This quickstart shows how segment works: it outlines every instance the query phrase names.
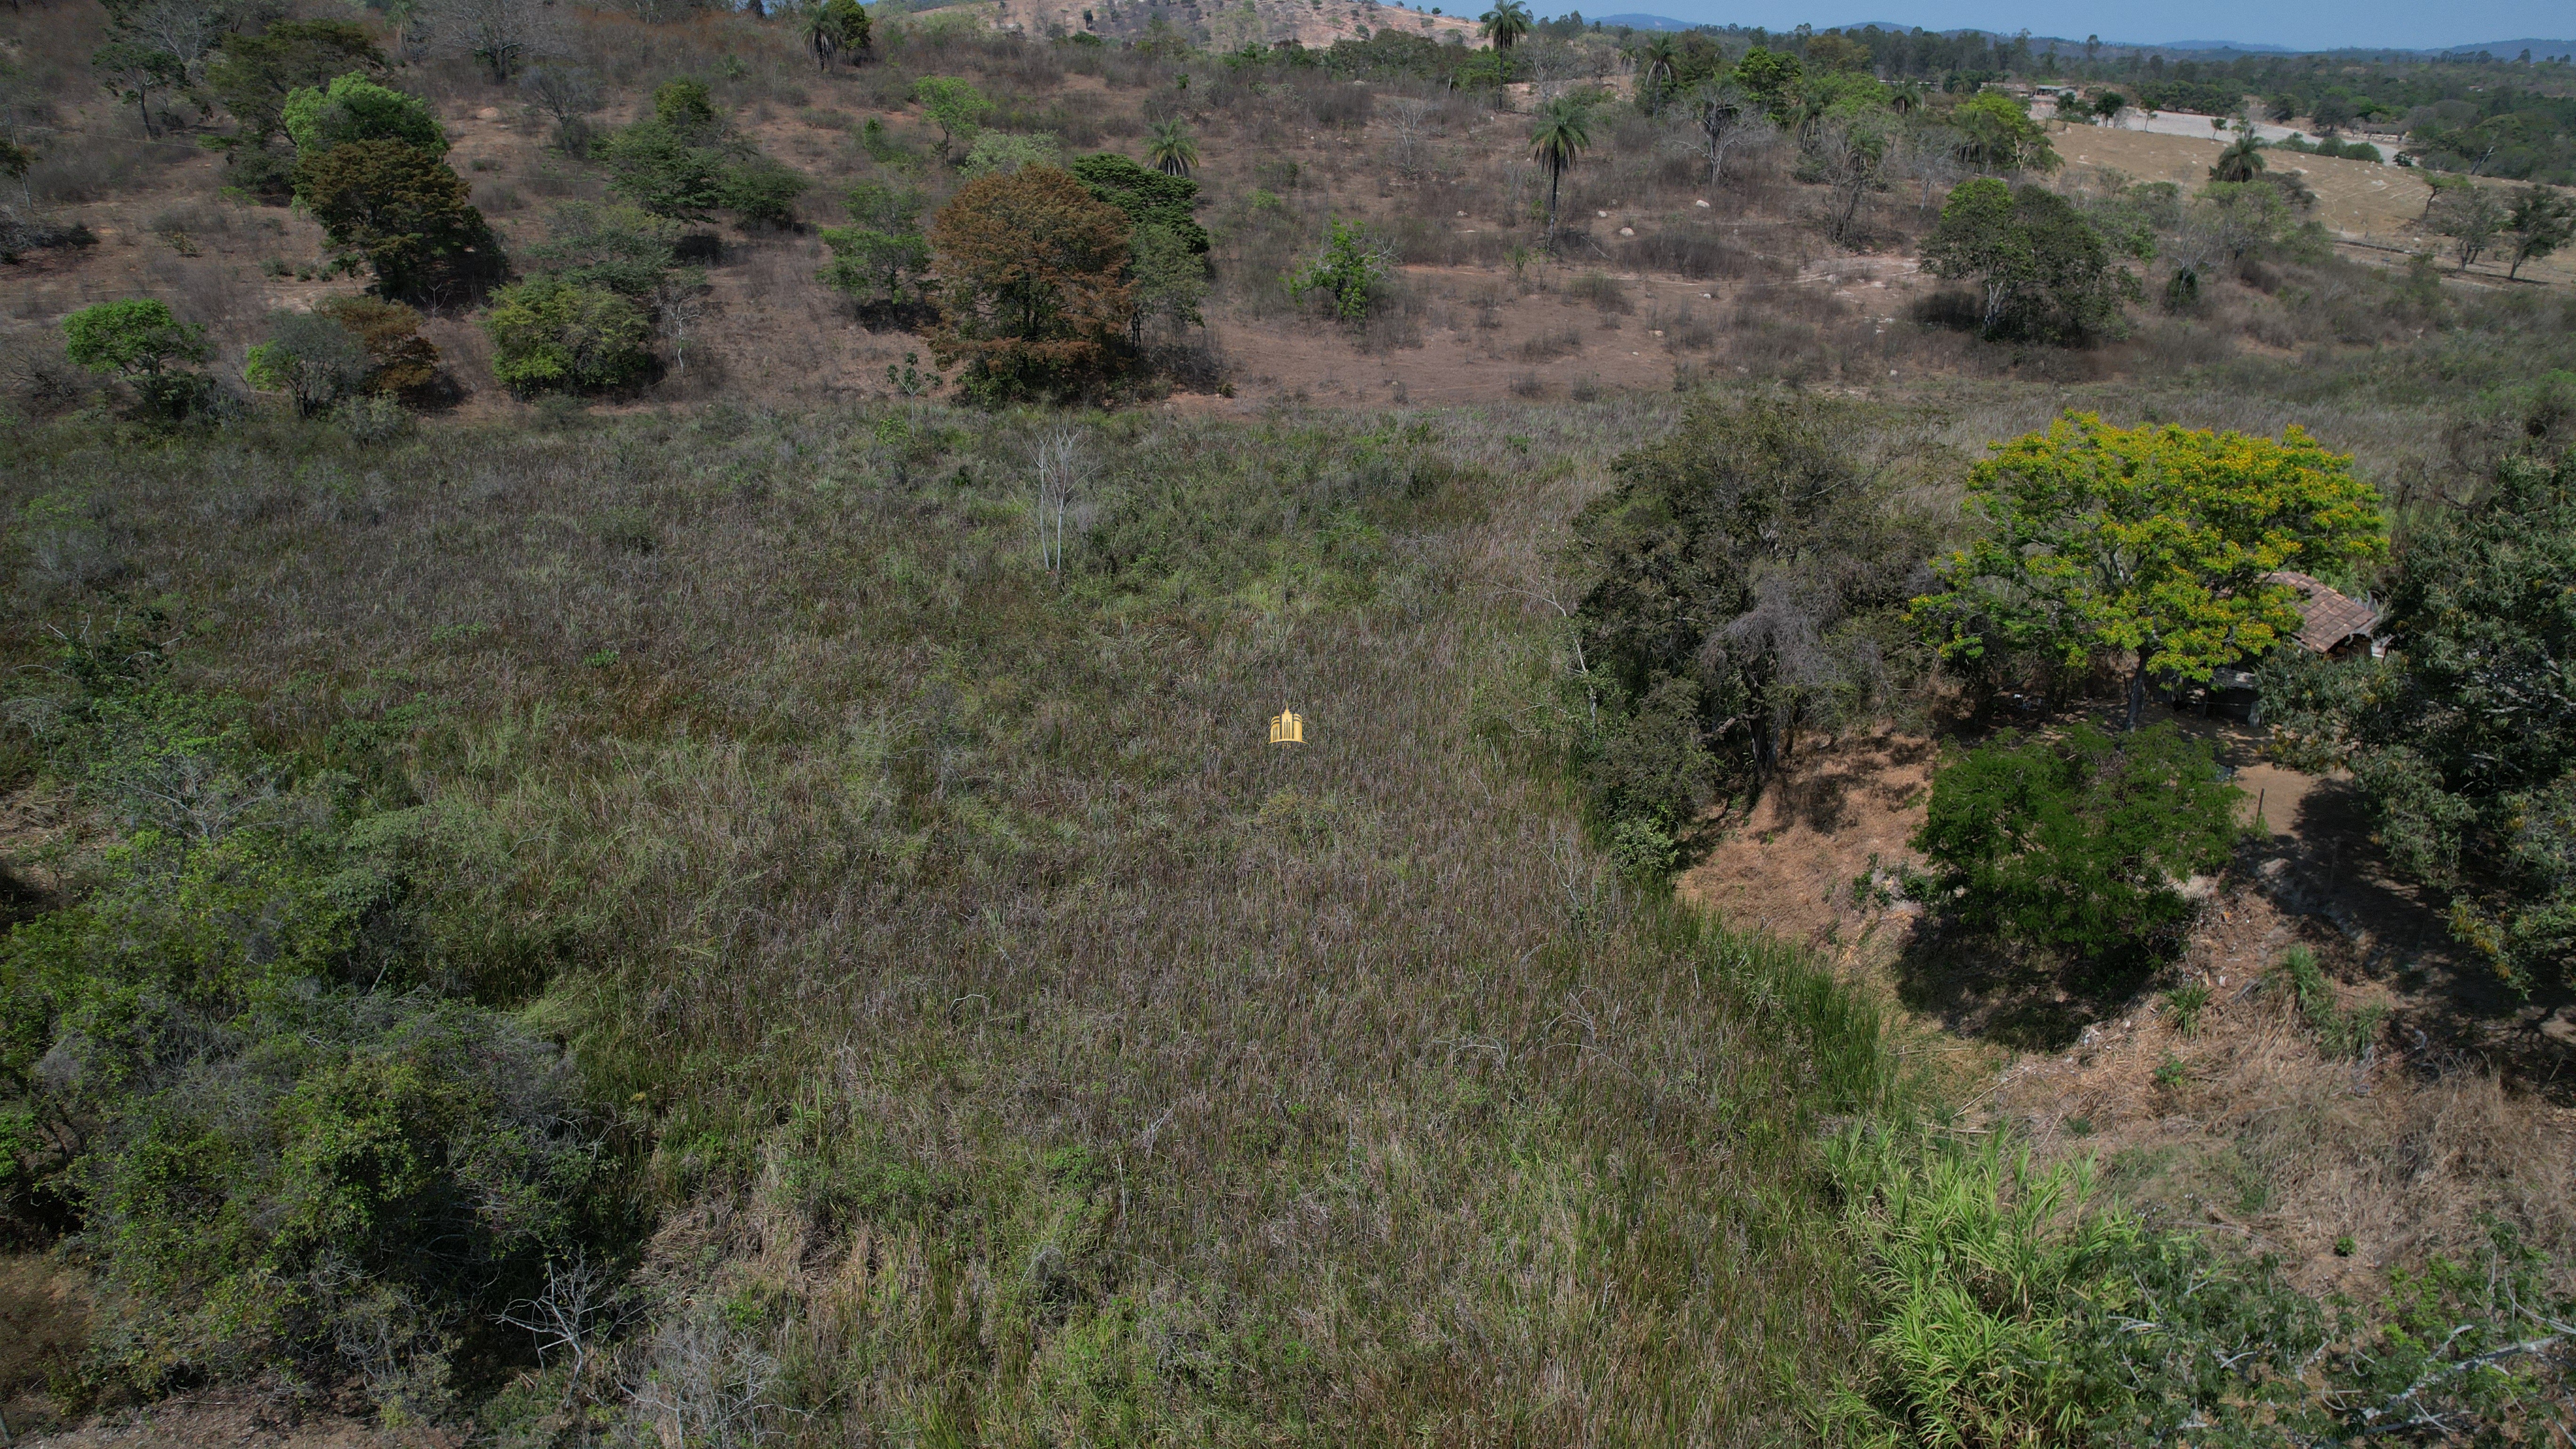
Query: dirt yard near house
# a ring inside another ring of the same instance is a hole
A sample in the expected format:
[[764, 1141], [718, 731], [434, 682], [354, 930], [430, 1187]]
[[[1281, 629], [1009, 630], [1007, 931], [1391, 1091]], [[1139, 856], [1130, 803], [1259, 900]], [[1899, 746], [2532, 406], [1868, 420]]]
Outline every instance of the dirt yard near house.
[[[2279, 1253], [2305, 1288], [2375, 1294], [2389, 1265], [2476, 1247], [2480, 1213], [2498, 1213], [2562, 1252], [2576, 1247], [2576, 1004], [2519, 1002], [2452, 943], [2433, 904], [2384, 869], [2351, 786], [2261, 761], [2257, 734], [2239, 725], [2181, 717], [2185, 729], [2218, 740], [2263, 830], [2207, 905], [2179, 962], [2135, 996], [2112, 1000], [1982, 966], [1919, 938], [1919, 907], [1879, 902], [1855, 886], [1914, 858], [1906, 841], [1921, 822], [1938, 749], [1928, 738], [1880, 734], [1807, 749], [1676, 889], [1739, 926], [1764, 928], [1814, 947], [1884, 995], [1920, 1033], [1908, 1050], [1935, 1054], [1979, 1121], [2016, 1124], [2049, 1161], [2095, 1153], [2105, 1187], [2127, 1200]], [[2332, 1058], [2273, 978], [2291, 944], [2314, 949], [2342, 1008], [2385, 1011], [2375, 1044], [2358, 1061]], [[2198, 983], [2210, 998], [2190, 1034], [2179, 1029], [2163, 987]]]

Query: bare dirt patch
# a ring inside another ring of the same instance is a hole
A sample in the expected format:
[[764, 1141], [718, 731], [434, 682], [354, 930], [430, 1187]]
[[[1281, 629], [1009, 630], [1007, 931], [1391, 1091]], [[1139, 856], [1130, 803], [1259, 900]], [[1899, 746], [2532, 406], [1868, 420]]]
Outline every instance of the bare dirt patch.
[[[2445, 252], [2447, 241], [2418, 227], [2432, 189], [2422, 170], [2273, 149], [2266, 153], [2271, 168], [2299, 174], [2318, 197], [2314, 217], [2355, 254], [2402, 261], [2402, 253], [2418, 249]], [[2051, 138], [2069, 168], [2110, 168], [2138, 180], [2173, 182], [2189, 192], [2208, 184], [2209, 170], [2226, 144], [2220, 140], [2093, 127], [2072, 127]], [[2519, 275], [2527, 282], [2576, 283], [2576, 257], [2563, 254], [2524, 265]], [[2502, 282], [2505, 265], [2482, 263], [2468, 275]], [[2483, 185], [2507, 189], [2509, 183], [2482, 181]]]
[[[2106, 999], [1980, 967], [1975, 947], [1932, 941], [1911, 904], [1882, 907], [1852, 886], [1873, 868], [1912, 859], [1904, 843], [1921, 822], [1936, 746], [1921, 738], [1878, 734], [1807, 751], [1677, 886], [1683, 898], [1818, 948], [1906, 1016], [1969, 1097], [1972, 1119], [2022, 1130], [2047, 1160], [2096, 1155], [2105, 1186], [2125, 1201], [2279, 1254], [2304, 1288], [2375, 1294], [2390, 1266], [2476, 1250], [2490, 1214], [2562, 1258], [2576, 1247], [2576, 1005], [2515, 1000], [2451, 942], [2433, 902], [2386, 869], [2349, 782], [2304, 775], [2258, 759], [2259, 735], [2235, 724], [2184, 717], [2177, 722], [2220, 743], [2264, 828], [2206, 905], [2179, 960], [2133, 992]], [[2339, 1055], [2303, 1017], [2278, 973], [2284, 951], [2299, 943], [2315, 951], [2342, 1010], [2378, 1010], [2386, 1023], [2359, 1054]], [[2169, 991], [2196, 985], [2209, 996], [2188, 1034], [2177, 1020]]]

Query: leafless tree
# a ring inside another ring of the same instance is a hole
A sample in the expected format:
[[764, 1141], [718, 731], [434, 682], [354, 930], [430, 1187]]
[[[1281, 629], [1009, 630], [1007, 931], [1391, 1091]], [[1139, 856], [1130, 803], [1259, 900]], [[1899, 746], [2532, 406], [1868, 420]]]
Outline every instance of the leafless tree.
[[230, 18], [223, 7], [205, 0], [127, 0], [110, 11], [114, 31], [176, 59], [182, 68], [182, 80], [192, 82], [200, 76], [203, 61], [230, 27]]
[[551, 116], [560, 124], [598, 110], [602, 101], [602, 88], [595, 73], [584, 67], [558, 65], [539, 65], [528, 68], [520, 77], [520, 84], [536, 108]]
[[550, 1357], [570, 1360], [565, 1392], [567, 1404], [582, 1394], [594, 1364], [606, 1344], [632, 1312], [632, 1304], [606, 1272], [577, 1250], [571, 1262], [549, 1261], [546, 1287], [534, 1298], [515, 1303], [498, 1318], [501, 1323], [528, 1331], [535, 1337], [541, 1368]]
[[1929, 212], [1937, 192], [1944, 196], [1967, 175], [1967, 168], [1958, 156], [1965, 137], [1947, 126], [1925, 125], [1908, 131], [1895, 163], [1901, 174], [1918, 184], [1918, 217]]
[[1067, 513], [1073, 509], [1073, 497], [1090, 469], [1079, 432], [1061, 428], [1042, 437], [1034, 449], [1035, 497], [1033, 512], [1043, 568], [1051, 574], [1061, 574], [1065, 561], [1065, 540]]
[[775, 1409], [769, 1395], [778, 1375], [779, 1363], [748, 1337], [705, 1315], [684, 1313], [662, 1323], [629, 1386], [630, 1402], [648, 1418], [663, 1441], [712, 1449], [751, 1449], [770, 1438], [768, 1420]]
[[1709, 185], [1715, 186], [1722, 178], [1726, 156], [1771, 130], [1771, 122], [1745, 94], [1731, 84], [1713, 83], [1701, 86], [1689, 96], [1686, 107], [1692, 126], [1691, 151], [1707, 160]]
[[1534, 83], [1534, 97], [1537, 105], [1542, 108], [1562, 92], [1567, 83], [1584, 72], [1583, 58], [1567, 43], [1557, 40], [1541, 42], [1525, 42], [1515, 48], [1514, 54]]
[[675, 371], [685, 371], [686, 346], [694, 326], [708, 312], [710, 291], [703, 271], [695, 267], [665, 272], [656, 283], [653, 292], [653, 315], [657, 333], [671, 345]]
[[1424, 98], [1398, 96], [1384, 103], [1384, 113], [1388, 118], [1393, 135], [1392, 155], [1397, 169], [1408, 180], [1418, 180], [1423, 170], [1430, 136], [1435, 133], [1438, 105]]
[[446, 53], [470, 56], [485, 68], [494, 84], [506, 83], [525, 65], [563, 50], [563, 9], [544, 0], [423, 0], [422, 17], [432, 33], [432, 46]]

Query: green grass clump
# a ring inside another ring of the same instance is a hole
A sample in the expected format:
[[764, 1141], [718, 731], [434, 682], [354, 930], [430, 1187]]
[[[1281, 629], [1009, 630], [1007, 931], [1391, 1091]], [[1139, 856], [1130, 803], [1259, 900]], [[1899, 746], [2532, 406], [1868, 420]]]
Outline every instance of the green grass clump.
[[2295, 944], [2285, 951], [2276, 969], [2276, 979], [2291, 996], [2299, 1014], [2325, 1055], [2336, 1060], [2357, 1060], [2372, 1046], [2387, 1015], [2387, 1007], [2377, 1003], [2345, 1008], [2321, 968], [2311, 947]]

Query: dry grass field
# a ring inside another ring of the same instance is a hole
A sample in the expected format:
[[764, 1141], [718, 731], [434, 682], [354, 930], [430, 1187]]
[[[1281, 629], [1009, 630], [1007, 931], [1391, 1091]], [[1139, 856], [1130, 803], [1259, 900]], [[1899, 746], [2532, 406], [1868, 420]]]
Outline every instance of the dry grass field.
[[[618, 395], [520, 400], [494, 381], [488, 336], [463, 306], [427, 322], [462, 398], [380, 440], [260, 404], [225, 429], [176, 434], [65, 406], [0, 443], [0, 660], [43, 689], [82, 630], [148, 608], [175, 633], [172, 690], [229, 702], [279, 773], [369, 781], [449, 927], [532, 945], [474, 999], [582, 1069], [616, 1202], [598, 1208], [632, 1314], [587, 1370], [492, 1349], [449, 1424], [406, 1422], [368, 1385], [174, 1371], [157, 1401], [81, 1358], [92, 1322], [132, 1339], [135, 1304], [42, 1252], [1, 1257], [0, 1410], [65, 1446], [713, 1443], [655, 1396], [679, 1381], [743, 1396], [767, 1443], [1775, 1445], [1826, 1441], [1819, 1396], [1866, 1363], [1868, 1285], [1821, 1144], [1881, 1109], [2030, 1142], [2047, 1164], [2097, 1157], [2115, 1201], [2283, 1260], [2298, 1287], [2368, 1296], [2499, 1215], [2576, 1270], [2576, 1006], [2508, 998], [2451, 943], [2433, 902], [2387, 870], [2344, 782], [2282, 770], [2250, 733], [2212, 730], [2272, 827], [2209, 894], [2181, 958], [2151, 990], [2100, 1001], [1924, 950], [1919, 916], [1852, 887], [1906, 857], [1936, 763], [1965, 736], [1930, 685], [1890, 724], [1804, 745], [1675, 888], [1624, 877], [1585, 802], [1573, 520], [1699, 398], [1839, 399], [1957, 528], [1960, 483], [1988, 446], [2074, 411], [2270, 436], [2304, 426], [2412, 517], [2481, 487], [2534, 377], [2567, 363], [2576, 261], [2402, 276], [2427, 189], [2414, 171], [2293, 155], [2339, 254], [2243, 266], [2167, 311], [2155, 265], [2119, 329], [2076, 346], [1979, 339], [1917, 257], [1940, 191], [1893, 174], [1828, 243], [1825, 188], [1786, 139], [1745, 146], [1714, 185], [1677, 122], [1606, 104], [1547, 243], [1526, 84], [1497, 97], [1045, 42], [1076, 29], [1140, 39], [1160, 6], [978, 0], [888, 28], [880, 64], [818, 71], [792, 24], [573, 10], [568, 55], [608, 80], [600, 127], [636, 120], [659, 82], [700, 76], [738, 131], [813, 180], [792, 227], [722, 227], [685, 363]], [[923, 335], [859, 315], [818, 277], [853, 183], [962, 184], [909, 89], [919, 75], [965, 75], [1000, 100], [995, 126], [1138, 157], [1154, 120], [1190, 126], [1213, 265], [1200, 370], [1088, 409], [962, 409], [890, 386]], [[97, 239], [0, 268], [0, 360], [16, 379], [83, 305], [152, 296], [206, 328], [229, 381], [280, 312], [357, 290], [306, 213], [225, 196], [223, 162], [190, 139], [145, 143], [77, 60], [102, 38], [96, 6], [0, 14], [0, 32], [61, 120], [30, 191]], [[563, 203], [610, 196], [524, 96], [450, 55], [404, 66], [508, 250], [531, 256]], [[17, 732], [0, 794], [10, 911], [58, 906], [97, 877], [117, 829]], [[1335, 1], [1255, 0], [1183, 16], [1214, 44], [1332, 41], [1387, 24], [1461, 38], [1473, 22]], [[2117, 175], [2199, 186], [2217, 142], [2089, 128], [2054, 131], [2071, 192]], [[1362, 221], [1393, 263], [1374, 316], [1345, 327], [1287, 289], [1335, 220]], [[2290, 944], [2311, 946], [2345, 999], [2387, 1007], [2387, 1030], [2358, 1061], [2330, 1057], [2271, 981]], [[1048, 452], [1069, 462], [1070, 557], [1041, 543]], [[1305, 749], [1264, 749], [1263, 721], [1286, 702], [1310, 719]], [[2213, 1002], [2186, 1034], [2164, 991], [2192, 984]], [[1625, 64], [1598, 46], [1568, 52], [1608, 85]]]
[[[2275, 150], [2269, 153], [2271, 167], [2301, 175], [2317, 196], [2316, 218], [2356, 259], [2401, 266], [2408, 251], [2423, 250], [2446, 256], [2446, 239], [2425, 233], [2419, 225], [2431, 192], [2420, 171], [2405, 167]], [[2224, 143], [2218, 140], [2088, 126], [2059, 128], [2052, 137], [2069, 169], [2108, 168], [2138, 180], [2172, 182], [2189, 191], [2205, 184]], [[2576, 285], [2576, 255], [2563, 252], [2523, 266], [2519, 280], [2536, 285]], [[2502, 285], [2506, 267], [2490, 259], [2482, 261], [2466, 275]], [[2508, 191], [2510, 183], [2486, 181], [2479, 183]]]

